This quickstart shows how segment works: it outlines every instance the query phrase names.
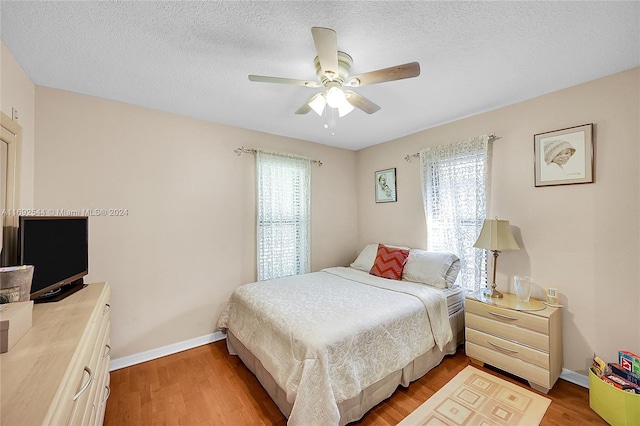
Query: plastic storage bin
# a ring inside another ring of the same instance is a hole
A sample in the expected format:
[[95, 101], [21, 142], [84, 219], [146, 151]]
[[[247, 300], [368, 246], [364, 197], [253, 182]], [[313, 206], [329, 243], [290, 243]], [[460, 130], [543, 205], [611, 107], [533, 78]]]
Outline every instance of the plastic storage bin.
[[640, 395], [623, 391], [612, 386], [603, 381], [591, 371], [589, 373], [589, 381], [590, 389], [589, 394], [590, 408], [594, 411], [610, 424], [614, 426], [640, 426]]

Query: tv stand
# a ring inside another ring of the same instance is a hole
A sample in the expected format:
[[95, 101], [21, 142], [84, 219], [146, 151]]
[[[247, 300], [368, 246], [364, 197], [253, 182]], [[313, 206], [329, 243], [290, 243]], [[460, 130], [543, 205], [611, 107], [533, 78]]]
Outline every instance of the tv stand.
[[69, 284], [63, 286], [58, 289], [59, 291], [52, 292], [51, 294], [47, 293], [41, 296], [34, 299], [33, 300], [35, 304], [41, 303], [56, 302], [61, 300], [80, 290], [86, 286], [83, 281], [83, 278], [81, 278]]

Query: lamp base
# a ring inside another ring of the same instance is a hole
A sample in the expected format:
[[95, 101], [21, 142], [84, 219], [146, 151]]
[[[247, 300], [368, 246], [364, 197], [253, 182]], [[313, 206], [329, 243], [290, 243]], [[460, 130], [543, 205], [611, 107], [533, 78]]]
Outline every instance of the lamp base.
[[503, 298], [503, 294], [496, 289], [496, 287], [495, 283], [490, 286], [492, 287], [487, 287], [484, 291], [484, 295], [485, 297], [494, 298]]

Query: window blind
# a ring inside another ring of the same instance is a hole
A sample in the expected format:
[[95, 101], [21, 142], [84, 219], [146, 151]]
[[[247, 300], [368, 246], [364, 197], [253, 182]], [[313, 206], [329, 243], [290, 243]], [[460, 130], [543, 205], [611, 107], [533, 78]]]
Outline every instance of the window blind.
[[257, 202], [257, 244], [258, 280], [266, 280], [286, 276], [310, 272], [310, 179], [311, 159], [284, 154], [256, 151]]

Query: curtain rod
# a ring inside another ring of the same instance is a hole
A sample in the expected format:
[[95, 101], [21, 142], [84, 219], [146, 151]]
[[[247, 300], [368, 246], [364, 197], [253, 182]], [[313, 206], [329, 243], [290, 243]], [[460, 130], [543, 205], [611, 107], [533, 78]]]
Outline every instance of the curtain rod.
[[[409, 155], [407, 155], [403, 158], [407, 161], [410, 162], [411, 160], [411, 158], [417, 158], [420, 156], [420, 152]], [[488, 136], [490, 142], [494, 141], [498, 139], [501, 139], [501, 137], [494, 135], [496, 134], [492, 134]]]
[[[242, 145], [241, 147], [234, 150], [235, 153], [239, 156], [243, 154], [243, 153], [252, 154], [256, 155], [257, 149], [245, 148]], [[319, 167], [323, 165], [323, 163], [319, 160], [315, 160], [311, 159], [310, 161], [313, 163], [317, 163]]]

